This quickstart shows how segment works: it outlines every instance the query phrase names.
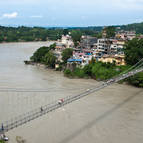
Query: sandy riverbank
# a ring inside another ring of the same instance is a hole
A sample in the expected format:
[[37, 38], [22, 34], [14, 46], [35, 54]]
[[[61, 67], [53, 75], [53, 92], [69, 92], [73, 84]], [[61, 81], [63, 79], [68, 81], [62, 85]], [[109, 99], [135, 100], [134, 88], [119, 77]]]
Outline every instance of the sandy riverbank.
[[27, 143], [88, 143], [141, 143], [143, 140], [143, 103], [142, 105], [143, 97], [143, 89], [136, 88], [131, 86], [115, 84], [96, 93], [95, 93], [68, 105], [31, 122], [24, 125], [7, 133], [10, 139], [10, 143], [15, 143], [16, 136], [22, 136], [22, 138], [26, 140]]

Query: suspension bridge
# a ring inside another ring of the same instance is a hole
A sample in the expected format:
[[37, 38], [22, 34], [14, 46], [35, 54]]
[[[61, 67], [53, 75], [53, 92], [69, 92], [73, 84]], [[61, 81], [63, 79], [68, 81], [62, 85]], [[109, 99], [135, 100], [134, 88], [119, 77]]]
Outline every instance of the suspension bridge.
[[[44, 97], [44, 99], [43, 99], [45, 102], [42, 103], [42, 105], [39, 105], [37, 101], [36, 105], [37, 103], [37, 109], [34, 105], [33, 109], [30, 105], [31, 110], [27, 112], [17, 116], [13, 117], [9, 120], [2, 122], [1, 123], [0, 134], [2, 134], [20, 126], [35, 119], [39, 117], [55, 110], [70, 103], [86, 96], [90, 94], [98, 91], [113, 84], [123, 80], [132, 76], [133, 76], [138, 73], [143, 72], [143, 59], [140, 60], [140, 61], [130, 68], [117, 76], [114, 77], [108, 80], [98, 84], [98, 85], [92, 88], [88, 89], [81, 93], [76, 95], [71, 95], [63, 97], [61, 96], [62, 101], [60, 102], [59, 103], [59, 99], [54, 98], [56, 99], [48, 104], [45, 104], [46, 101]], [[31, 93], [43, 93], [46, 95], [49, 91], [49, 89], [25, 89], [7, 88], [0, 88], [0, 93], [4, 93], [6, 92], [10, 94], [12, 93], [16, 93], [18, 94], [18, 98], [20, 98], [19, 94], [21, 94], [21, 92], [23, 96], [26, 94], [31, 95]], [[15, 109], [18, 110], [17, 107], [17, 105], [15, 105]], [[12, 100], [12, 96], [11, 98], [8, 100]], [[24, 103], [24, 99], [23, 97], [23, 101]], [[33, 98], [33, 97], [34, 96], [30, 97]], [[8, 107], [7, 105], [6, 107]], [[39, 98], [38, 99], [39, 101]], [[27, 105], [28, 107], [28, 104]]]

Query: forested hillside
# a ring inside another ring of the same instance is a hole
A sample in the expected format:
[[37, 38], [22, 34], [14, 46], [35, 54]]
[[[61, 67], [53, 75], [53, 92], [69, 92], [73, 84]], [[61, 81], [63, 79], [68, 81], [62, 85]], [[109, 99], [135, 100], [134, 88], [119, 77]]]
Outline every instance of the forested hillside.
[[[55, 40], [60, 39], [63, 34], [65, 35], [74, 30], [75, 31], [79, 30], [82, 34], [83, 35], [89, 35], [94, 36], [98, 38], [98, 37], [100, 38], [101, 36], [101, 32], [104, 27], [100, 26], [83, 27], [79, 27], [59, 28], [51, 28], [33, 27], [27, 27], [23, 26], [19, 27], [8, 27], [0, 26], [0, 42], [10, 42], [27, 41], [38, 41]], [[143, 23], [133, 23], [135, 24], [131, 24], [118, 26], [117, 25], [113, 27], [120, 27], [122, 31], [123, 30], [132, 30], [136, 31], [137, 34], [143, 34]]]
[[136, 31], [137, 34], [143, 34], [143, 22], [141, 23], [137, 23], [125, 25], [121, 26], [121, 29], [125, 30], [129, 31], [127, 30], [132, 30]]
[[61, 29], [49, 29], [38, 27], [23, 27], [25, 26], [19, 27], [6, 27], [0, 26], [0, 42], [9, 42], [26, 41], [45, 41], [49, 39], [50, 40], [56, 40], [62, 37], [60, 36], [63, 34], [63, 30]]

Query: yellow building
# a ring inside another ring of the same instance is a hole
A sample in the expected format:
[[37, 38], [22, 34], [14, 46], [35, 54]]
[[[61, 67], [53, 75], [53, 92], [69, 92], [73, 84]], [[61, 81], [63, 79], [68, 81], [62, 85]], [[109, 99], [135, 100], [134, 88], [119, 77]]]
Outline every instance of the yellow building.
[[120, 66], [121, 65], [125, 65], [125, 59], [124, 61], [125, 56], [123, 55], [104, 55], [103, 57], [98, 60], [99, 61], [103, 62], [104, 63], [114, 63], [115, 61], [116, 65]]
[[125, 40], [117, 40], [117, 45], [125, 45]]

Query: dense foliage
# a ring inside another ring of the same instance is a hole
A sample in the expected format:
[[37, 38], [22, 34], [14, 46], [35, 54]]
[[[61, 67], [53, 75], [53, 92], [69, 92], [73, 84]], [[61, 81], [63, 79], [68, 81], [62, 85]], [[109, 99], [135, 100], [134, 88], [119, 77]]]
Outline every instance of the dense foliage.
[[55, 49], [56, 44], [53, 44], [48, 47], [40, 47], [33, 55], [30, 59], [31, 59], [31, 61], [38, 63], [42, 63], [52, 68], [56, 67], [55, 66], [56, 61], [56, 57], [52, 51], [53, 50]]
[[117, 66], [114, 64], [107, 63], [97, 62], [93, 62], [87, 65], [83, 68], [75, 68], [75, 70], [73, 72], [68, 69], [64, 71], [64, 74], [69, 77], [77, 77], [81, 78], [85, 77], [89, 77], [93, 78], [97, 80], [106, 80], [112, 77], [117, 75], [122, 72], [128, 68], [127, 66]]
[[[138, 62], [143, 58], [143, 39], [134, 39], [132, 40], [127, 42], [125, 46], [125, 60], [128, 65], [134, 65]], [[143, 72], [141, 73], [140, 73], [134, 76], [129, 78], [128, 81], [129, 83], [138, 87], [143, 87]]]
[[[143, 22], [139, 23], [135, 23], [126, 25], [117, 25], [113, 27], [117, 28], [115, 27], [119, 27], [122, 29], [120, 30], [131, 31], [136, 31], [137, 34], [143, 34]], [[88, 27], [88, 29], [94, 29], [96, 31], [102, 32], [100, 31], [105, 27], [99, 26], [97, 27]]]
[[143, 39], [134, 39], [132, 40], [127, 42], [125, 46], [125, 59], [126, 63], [130, 65], [134, 65], [135, 64], [143, 58]]
[[64, 50], [63, 49], [62, 55], [62, 59], [64, 63], [67, 63], [67, 61], [73, 54], [73, 49], [69, 48], [68, 48]]
[[129, 83], [135, 86], [139, 87], [143, 87], [143, 72], [139, 73], [134, 76], [129, 78], [128, 81]]
[[110, 38], [115, 36], [115, 27], [111, 26], [105, 28], [107, 36], [106, 34], [106, 38]]
[[[76, 46], [79, 43], [77, 42], [81, 40], [80, 39], [81, 35], [89, 35], [97, 37], [101, 37], [101, 32], [98, 32], [98, 28], [97, 29], [93, 27], [89, 27], [81, 28], [83, 27], [77, 28], [65, 28], [67, 29], [61, 28], [51, 28], [33, 27], [23, 27], [25, 26], [17, 27], [8, 27], [0, 26], [0, 42], [10, 42], [27, 41], [41, 41], [52, 40], [56, 40], [61, 39], [61, 36], [69, 34], [70, 31]], [[101, 28], [101, 27], [99, 28], [100, 30]]]
[[27, 41], [38, 41], [55, 40], [60, 39], [63, 33], [63, 29], [49, 29], [38, 27], [23, 27], [25, 26], [19, 27], [6, 27], [0, 26], [0, 42], [10, 42]]
[[54, 68], [55, 67], [56, 59], [55, 55], [50, 51], [47, 53], [46, 53], [43, 59], [44, 64], [48, 65], [50, 67]]
[[37, 62], [42, 62], [45, 55], [45, 54], [49, 52], [50, 48], [48, 47], [40, 47], [33, 55], [31, 58], [32, 61]]
[[137, 23], [125, 25], [121, 26], [121, 29], [128, 31], [134, 30], [134, 32], [135, 30], [137, 34], [143, 34], [143, 22], [141, 23]]
[[78, 45], [81, 39], [82, 33], [80, 30], [72, 30], [71, 35], [72, 38], [75, 46], [79, 46]]

